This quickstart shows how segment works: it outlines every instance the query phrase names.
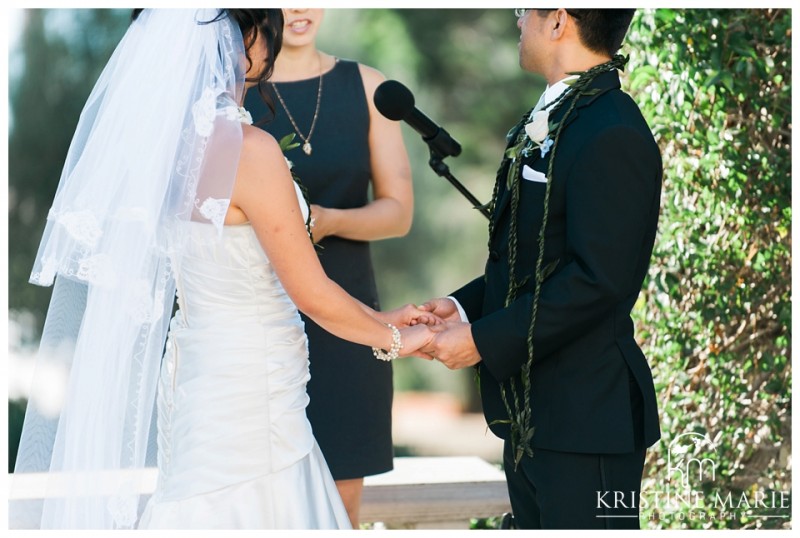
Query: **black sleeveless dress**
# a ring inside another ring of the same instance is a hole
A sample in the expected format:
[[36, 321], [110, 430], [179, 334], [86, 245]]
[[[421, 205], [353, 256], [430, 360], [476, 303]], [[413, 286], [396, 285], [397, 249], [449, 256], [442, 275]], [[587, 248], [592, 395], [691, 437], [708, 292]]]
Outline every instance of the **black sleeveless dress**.
[[[345, 341], [328, 333], [303, 315], [309, 346], [311, 378], [307, 388], [311, 400], [306, 410], [316, 438], [335, 480], [358, 478], [388, 471], [393, 467], [393, 451], [391, 433], [391, 411], [393, 392], [391, 364], [374, 358], [371, 348]], [[363, 82], [356, 62], [338, 60], [333, 69], [325, 73], [317, 122], [311, 138], [312, 154], [307, 156], [299, 146], [285, 153], [307, 190], [310, 202], [326, 207], [345, 209], [361, 207], [368, 203], [368, 189], [371, 179], [370, 156], [368, 142], [369, 114]], [[356, 298], [375, 309], [379, 307], [369, 243], [329, 236], [323, 239], [317, 252], [326, 274]], [[317, 102], [319, 77], [306, 80], [276, 83], [279, 92], [301, 132], [307, 137]], [[261, 125], [258, 121], [273, 117], [255, 87], [249, 91], [244, 104], [256, 123], [278, 139], [295, 132], [295, 142], [303, 143], [268, 83], [265, 88], [274, 100], [275, 118]]]

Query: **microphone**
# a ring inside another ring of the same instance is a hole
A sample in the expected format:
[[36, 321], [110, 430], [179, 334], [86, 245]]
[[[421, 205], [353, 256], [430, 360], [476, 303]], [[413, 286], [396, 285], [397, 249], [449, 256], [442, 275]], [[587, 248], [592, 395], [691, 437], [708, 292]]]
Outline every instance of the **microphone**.
[[374, 103], [379, 112], [387, 118], [394, 121], [404, 121], [422, 136], [423, 140], [430, 146], [431, 151], [437, 153], [440, 157], [457, 156], [461, 153], [461, 145], [451, 137], [447, 131], [435, 123], [415, 106], [415, 99], [410, 90], [400, 82], [393, 80], [386, 80], [376, 88], [374, 96]]
[[379, 112], [388, 119], [395, 121], [403, 120], [419, 133], [430, 148], [430, 156], [429, 165], [440, 176], [445, 178], [481, 212], [488, 219], [492, 219], [487, 207], [483, 204], [462, 184], [452, 174], [443, 159], [448, 156], [458, 156], [461, 152], [461, 145], [449, 135], [446, 130], [439, 126], [415, 107], [415, 101], [412, 92], [400, 82], [393, 80], [386, 80], [376, 88], [374, 96], [374, 103]]

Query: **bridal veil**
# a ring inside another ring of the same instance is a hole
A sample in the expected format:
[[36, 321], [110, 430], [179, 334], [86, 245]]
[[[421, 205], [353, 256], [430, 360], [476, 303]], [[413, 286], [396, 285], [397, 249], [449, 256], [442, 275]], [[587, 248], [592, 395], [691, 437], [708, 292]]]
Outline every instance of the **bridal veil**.
[[[157, 379], [175, 291], [170, 265], [170, 248], [181, 247], [174, 234], [183, 220], [209, 222], [221, 231], [233, 187], [242, 139], [239, 105], [243, 97], [246, 65], [242, 36], [237, 23], [217, 9], [146, 9], [129, 27], [88, 98], [72, 141], [30, 279], [35, 284], [54, 287], [41, 341], [11, 489], [9, 520], [11, 528], [133, 528], [141, 506], [134, 471], [155, 463], [154, 403]], [[24, 473], [42, 473], [43, 495], [28, 495], [19, 491]]]

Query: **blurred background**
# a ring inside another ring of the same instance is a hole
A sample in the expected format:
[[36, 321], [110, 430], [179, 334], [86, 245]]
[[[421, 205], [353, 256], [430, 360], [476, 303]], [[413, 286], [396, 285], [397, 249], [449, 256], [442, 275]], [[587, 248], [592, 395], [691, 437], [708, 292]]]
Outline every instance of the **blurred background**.
[[[651, 270], [634, 314], [640, 340], [653, 368], [662, 416], [663, 441], [648, 452], [645, 487], [668, 480], [667, 442], [686, 432], [701, 433], [713, 441], [716, 479], [692, 485], [706, 492], [791, 491], [791, 11], [778, 9], [678, 10], [638, 10], [623, 52], [631, 56], [622, 85], [639, 102], [662, 148], [665, 170], [660, 232]], [[12, 472], [32, 363], [51, 290], [26, 283], [78, 115], [100, 71], [129, 24], [130, 11], [105, 9], [9, 10], [9, 261], [8, 272], [9, 360], [9, 468]], [[446, 160], [453, 174], [483, 202], [488, 202], [508, 130], [544, 90], [544, 79], [519, 70], [517, 51], [519, 35], [512, 9], [327, 9], [319, 39], [320, 49], [337, 56], [362, 61], [411, 88], [418, 107], [463, 145], [462, 155]], [[427, 145], [406, 125], [402, 126], [413, 167], [415, 196], [414, 224], [409, 236], [375, 243], [373, 250], [383, 308], [390, 308], [447, 294], [483, 272], [488, 223], [452, 186], [429, 169]], [[453, 373], [438, 363], [407, 359], [395, 361], [394, 435], [397, 455], [477, 455], [498, 464], [503, 444], [486, 430], [471, 368]], [[643, 511], [651, 527], [779, 527], [790, 524], [783, 516], [707, 521], [663, 517], [653, 508]]]

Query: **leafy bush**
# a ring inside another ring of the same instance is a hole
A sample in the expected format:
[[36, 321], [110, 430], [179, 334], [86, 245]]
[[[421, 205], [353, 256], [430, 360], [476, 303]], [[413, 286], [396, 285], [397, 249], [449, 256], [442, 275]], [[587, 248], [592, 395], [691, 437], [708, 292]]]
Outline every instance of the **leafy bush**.
[[[775, 9], [696, 10], [661, 9], [642, 12], [634, 21], [628, 41], [631, 57], [628, 85], [657, 135], [665, 166], [660, 227], [649, 278], [637, 312], [638, 331], [653, 366], [662, 419], [663, 441], [649, 453], [643, 488], [643, 516], [651, 527], [728, 528], [777, 528], [789, 526], [791, 479], [789, 465], [791, 445], [791, 11]], [[674, 503], [652, 498], [671, 484], [673, 494], [683, 491], [673, 462], [681, 435], [695, 435], [704, 442], [694, 443], [687, 453], [708, 466], [687, 474], [692, 498]]]

